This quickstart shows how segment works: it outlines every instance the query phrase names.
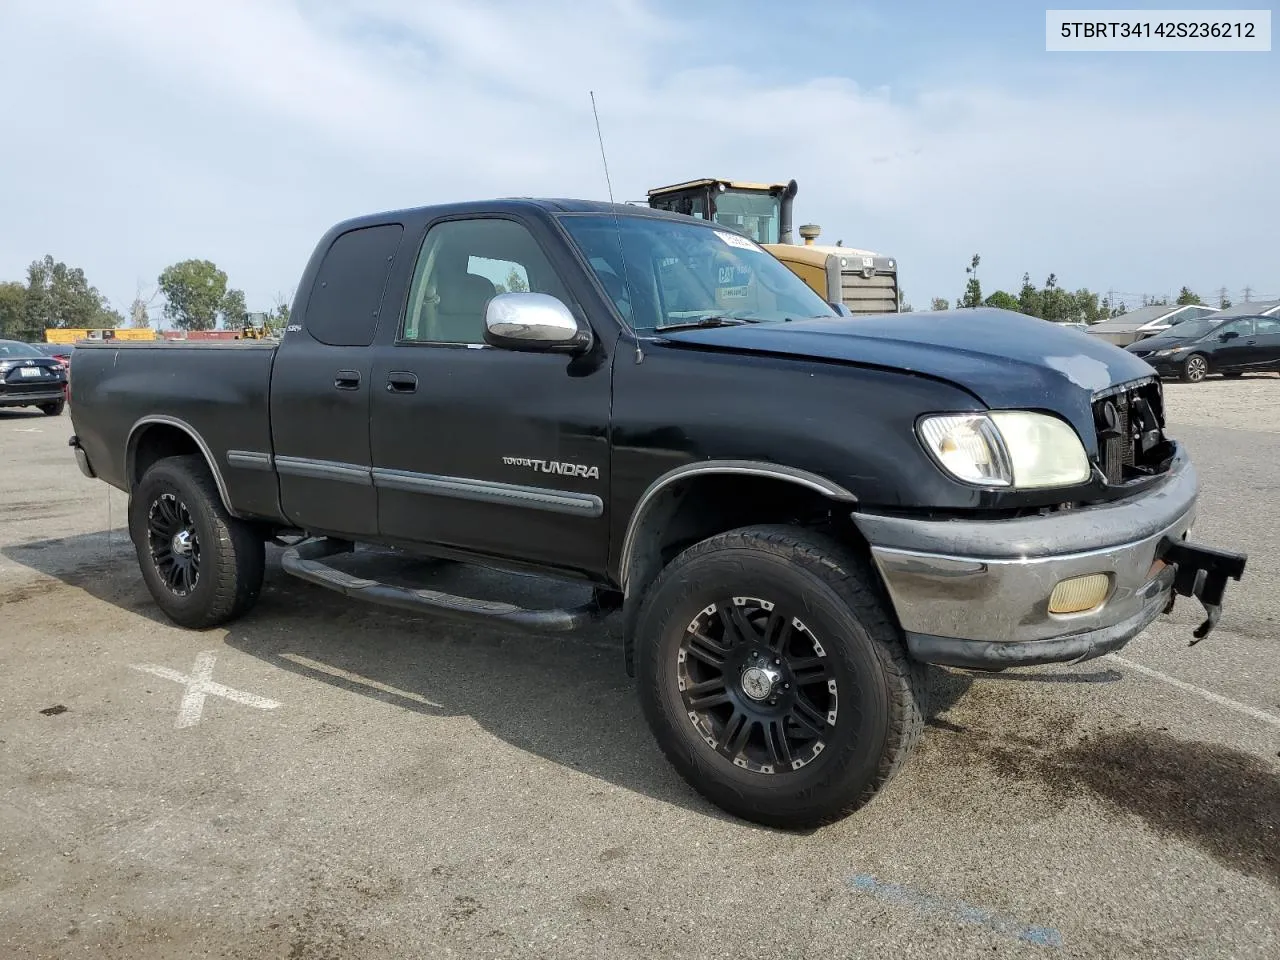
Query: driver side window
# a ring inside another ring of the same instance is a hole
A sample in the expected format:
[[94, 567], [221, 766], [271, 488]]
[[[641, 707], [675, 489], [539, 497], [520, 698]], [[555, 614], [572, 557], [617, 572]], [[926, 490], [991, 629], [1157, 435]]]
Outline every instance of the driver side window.
[[523, 292], [546, 292], [569, 304], [566, 291], [528, 229], [516, 221], [494, 218], [439, 222], [428, 230], [416, 263], [407, 307], [400, 332], [400, 342], [463, 344], [483, 344], [485, 310], [489, 300], [500, 293]]
[[1221, 327], [1216, 333], [1219, 337], [1227, 333], [1233, 333], [1240, 337], [1252, 336], [1254, 332], [1254, 322], [1251, 318], [1232, 322]]

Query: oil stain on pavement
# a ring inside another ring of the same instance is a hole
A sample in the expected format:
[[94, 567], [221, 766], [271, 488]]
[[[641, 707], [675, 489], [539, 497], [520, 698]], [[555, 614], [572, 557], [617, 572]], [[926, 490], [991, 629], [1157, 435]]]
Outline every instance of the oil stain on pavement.
[[1136, 816], [1158, 834], [1194, 845], [1223, 866], [1280, 887], [1280, 772], [1266, 759], [1221, 745], [1178, 739], [1162, 729], [1137, 725], [1088, 729], [1075, 714], [1060, 708], [1047, 710], [1044, 703], [1031, 704], [1011, 688], [981, 681], [971, 684], [953, 677], [943, 681], [943, 685], [963, 684], [967, 689], [956, 710], [931, 722], [930, 738], [959, 762], [983, 762], [1004, 780], [1045, 789], [1056, 799], [1089, 796], [1120, 813]]

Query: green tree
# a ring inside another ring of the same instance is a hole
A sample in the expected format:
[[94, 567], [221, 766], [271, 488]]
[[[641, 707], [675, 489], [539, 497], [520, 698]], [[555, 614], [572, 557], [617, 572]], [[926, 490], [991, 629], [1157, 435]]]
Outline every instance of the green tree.
[[1113, 318], [1121, 316], [1126, 312], [1126, 308], [1122, 300], [1112, 301], [1109, 295], [1101, 299], [1101, 319]]
[[1012, 295], [1002, 290], [997, 290], [987, 297], [983, 302], [985, 306], [1013, 311], [1020, 311], [1020, 304], [1018, 299]]
[[527, 292], [529, 288], [527, 283], [516, 269], [513, 266], [509, 271], [505, 281], [505, 285], [508, 292]]
[[189, 259], [167, 267], [158, 278], [159, 287], [165, 298], [164, 315], [181, 330], [213, 330], [227, 292], [227, 275], [208, 260]]
[[914, 308], [907, 300], [904, 291], [899, 287], [899, 312], [914, 312]]
[[931, 300], [931, 310], [936, 311], [944, 311], [950, 309], [950, 302], [945, 298], [938, 298], [936, 297]]
[[244, 325], [248, 312], [244, 295], [242, 291], [237, 289], [228, 289], [225, 294], [219, 307], [225, 329], [239, 329]]
[[[27, 341], [37, 339], [34, 329], [28, 327], [26, 312], [26, 288], [21, 282], [0, 282], [0, 338]], [[38, 339], [43, 339], [42, 333]]]
[[1071, 322], [1081, 322], [1092, 325], [1105, 319], [1110, 315], [1109, 309], [1101, 295], [1086, 288], [1082, 288], [1069, 295], [1068, 317]]
[[34, 261], [29, 265], [24, 308], [26, 328], [31, 338], [43, 340], [45, 328], [97, 328], [118, 327], [124, 319], [94, 287], [90, 285], [81, 269], [71, 267], [47, 254], [43, 259]]
[[267, 315], [265, 326], [269, 334], [278, 337], [283, 335], [284, 330], [288, 326], [291, 312], [288, 300], [282, 292], [277, 292], [275, 299], [275, 309]]
[[1179, 305], [1198, 305], [1202, 304], [1201, 298], [1186, 286], [1183, 285], [1175, 302]]
[[966, 267], [966, 272], [969, 276], [964, 292], [956, 305], [961, 308], [973, 308], [981, 305], [983, 301], [980, 283], [978, 277], [978, 269], [980, 258], [979, 254], [974, 254], [971, 259], [970, 266]]
[[1043, 317], [1044, 313], [1043, 297], [1040, 291], [1031, 281], [1029, 273], [1024, 273], [1022, 283], [1018, 296], [1019, 310], [1026, 314], [1037, 317]]

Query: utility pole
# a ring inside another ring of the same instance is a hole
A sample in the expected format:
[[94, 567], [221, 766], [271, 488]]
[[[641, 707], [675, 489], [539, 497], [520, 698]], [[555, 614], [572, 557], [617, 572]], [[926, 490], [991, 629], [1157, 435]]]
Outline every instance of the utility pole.
[[1246, 286], [1243, 291], [1243, 301], [1247, 303], [1251, 301], [1252, 287]]

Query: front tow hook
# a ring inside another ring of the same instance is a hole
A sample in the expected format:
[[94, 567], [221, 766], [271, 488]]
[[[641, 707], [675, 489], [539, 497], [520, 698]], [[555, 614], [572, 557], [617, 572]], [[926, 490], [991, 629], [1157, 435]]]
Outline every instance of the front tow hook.
[[1164, 613], [1172, 612], [1176, 595], [1198, 598], [1205, 610], [1207, 619], [1193, 631], [1193, 639], [1188, 645], [1194, 645], [1207, 636], [1220, 620], [1223, 598], [1228, 578], [1240, 581], [1247, 561], [1247, 554], [1219, 550], [1183, 540], [1167, 540], [1159, 558], [1176, 569], [1172, 592]]

